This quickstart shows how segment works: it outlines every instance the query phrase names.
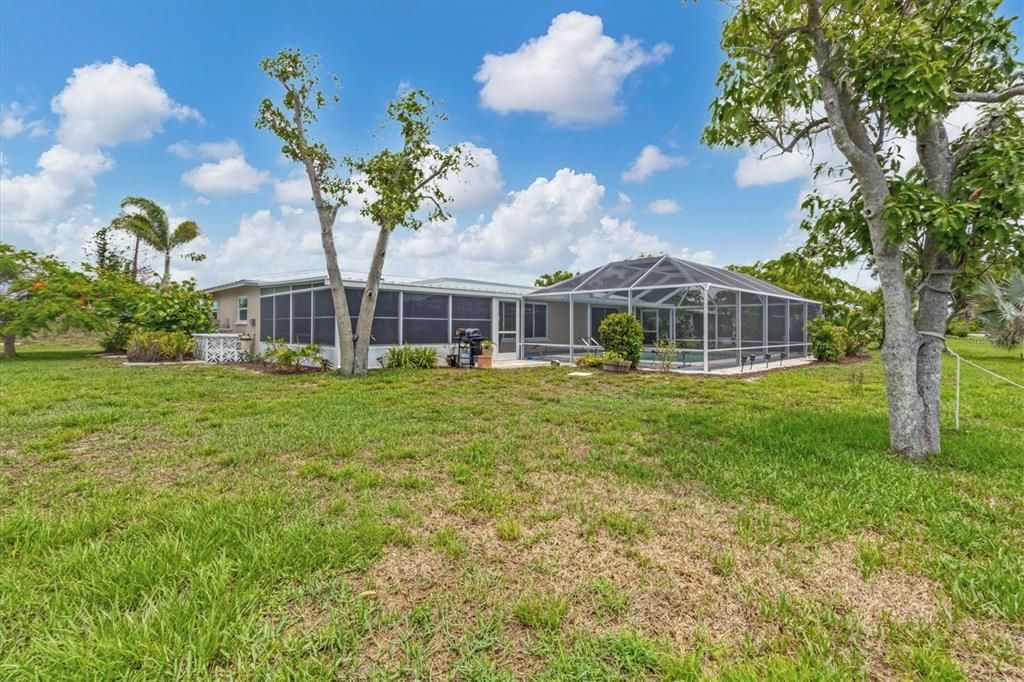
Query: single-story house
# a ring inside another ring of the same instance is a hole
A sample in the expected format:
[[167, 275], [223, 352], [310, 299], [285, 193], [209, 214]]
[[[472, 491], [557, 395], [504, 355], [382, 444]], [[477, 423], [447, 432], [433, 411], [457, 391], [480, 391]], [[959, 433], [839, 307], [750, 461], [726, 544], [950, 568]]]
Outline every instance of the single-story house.
[[[460, 327], [475, 327], [494, 343], [495, 361], [515, 359], [548, 359], [571, 362], [580, 354], [602, 352], [599, 323], [612, 312], [630, 312], [641, 320], [645, 339], [644, 360], [654, 361], [656, 340], [670, 340], [678, 349], [672, 362], [677, 368], [706, 371], [757, 361], [805, 357], [809, 351], [805, 324], [820, 314], [821, 305], [746, 274], [666, 256], [618, 260], [545, 288], [454, 278], [415, 279], [384, 277], [372, 327], [370, 366], [392, 346], [402, 344], [434, 346], [444, 356]], [[283, 339], [291, 344], [317, 343], [330, 361], [337, 362], [335, 310], [324, 272], [305, 272], [239, 280], [205, 289], [213, 296], [216, 318], [221, 331], [241, 333], [252, 339], [254, 352], [262, 349], [267, 339]], [[353, 275], [343, 276], [353, 327], [361, 302], [363, 278]]]

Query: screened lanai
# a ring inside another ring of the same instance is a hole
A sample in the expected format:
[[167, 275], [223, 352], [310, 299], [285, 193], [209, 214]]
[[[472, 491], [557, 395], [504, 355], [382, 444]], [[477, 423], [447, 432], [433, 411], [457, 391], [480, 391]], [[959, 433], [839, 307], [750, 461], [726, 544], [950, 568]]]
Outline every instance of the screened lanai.
[[573, 362], [580, 354], [603, 352], [599, 329], [601, 321], [611, 313], [627, 312], [636, 316], [642, 324], [645, 347], [641, 364], [660, 363], [654, 347], [659, 340], [668, 341], [676, 347], [670, 359], [673, 370], [706, 372], [739, 367], [757, 368], [808, 356], [807, 323], [820, 314], [821, 305], [748, 275], [667, 256], [621, 260], [584, 272], [570, 279], [526, 294], [524, 304], [523, 358]]

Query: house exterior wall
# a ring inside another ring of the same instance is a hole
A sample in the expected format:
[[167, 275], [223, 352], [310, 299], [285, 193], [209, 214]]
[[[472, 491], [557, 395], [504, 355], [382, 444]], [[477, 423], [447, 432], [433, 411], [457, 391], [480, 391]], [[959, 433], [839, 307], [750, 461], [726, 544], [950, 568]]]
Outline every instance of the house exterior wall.
[[573, 303], [573, 321], [576, 332], [571, 335], [569, 327], [569, 302], [547, 301], [537, 297], [530, 302], [546, 303], [548, 307], [548, 316], [547, 320], [548, 332], [548, 343], [553, 344], [567, 345], [576, 338], [587, 335], [587, 303]]
[[[259, 288], [252, 286], [241, 286], [214, 292], [212, 296], [217, 305], [216, 322], [219, 330], [225, 332], [255, 334], [259, 326]], [[245, 296], [248, 300], [247, 320], [240, 320], [238, 316], [238, 298]]]
[[[486, 336], [495, 340], [498, 328], [498, 300], [522, 300], [521, 295], [505, 294], [467, 289], [394, 285], [380, 287], [382, 291], [398, 297], [397, 312], [385, 313], [383, 323], [392, 325], [385, 341], [370, 344], [368, 364], [371, 368], [380, 366], [379, 361], [391, 347], [406, 342], [410, 345], [434, 347], [441, 360], [449, 351], [455, 327], [473, 326], [482, 328]], [[324, 284], [319, 280], [263, 287], [248, 285], [231, 286], [210, 293], [217, 305], [216, 320], [220, 331], [248, 334], [253, 338], [250, 344], [252, 352], [261, 352], [267, 349], [265, 322], [270, 322], [271, 332], [278, 338], [298, 334], [296, 309], [290, 304], [283, 335], [272, 314], [266, 321], [261, 319], [264, 300], [285, 295], [294, 303], [294, 295], [325, 290]], [[320, 342], [321, 355], [337, 365], [336, 320], [328, 317], [331, 321], [330, 342]], [[247, 323], [238, 324], [238, 299], [241, 295], [248, 298]], [[424, 296], [447, 299], [442, 311], [423, 302]], [[418, 332], [419, 336], [435, 336], [428, 342], [417, 343], [411, 337]], [[318, 316], [315, 302], [312, 313], [307, 311], [303, 318], [312, 315], [314, 323], [325, 319]], [[300, 337], [291, 341], [295, 348], [311, 340]], [[486, 303], [480, 306], [470, 305], [466, 299], [475, 299]], [[374, 333], [379, 333], [377, 323], [383, 318], [375, 316]], [[379, 316], [382, 309], [379, 299], [377, 312]], [[418, 296], [419, 306], [412, 299]], [[305, 334], [311, 333], [308, 325]], [[487, 317], [477, 317], [482, 312]]]

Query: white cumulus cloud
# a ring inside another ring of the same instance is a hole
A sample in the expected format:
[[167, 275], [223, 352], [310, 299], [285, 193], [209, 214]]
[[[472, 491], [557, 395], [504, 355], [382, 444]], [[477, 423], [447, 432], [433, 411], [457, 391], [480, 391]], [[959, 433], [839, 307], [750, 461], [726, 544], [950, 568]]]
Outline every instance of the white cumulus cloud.
[[6, 106], [0, 106], [0, 137], [7, 138], [12, 138], [24, 132], [28, 133], [32, 138], [44, 135], [49, 131], [42, 120], [29, 118], [34, 109], [22, 105], [15, 101]]
[[194, 144], [188, 141], [179, 141], [168, 146], [167, 150], [183, 159], [203, 158], [214, 159], [218, 160], [242, 155], [242, 150], [238, 142], [231, 138], [220, 141], [213, 141]]
[[274, 186], [275, 198], [278, 203], [293, 206], [297, 206], [312, 205], [312, 191], [308, 179], [304, 174], [300, 175], [297, 174], [286, 179], [277, 181]]
[[688, 164], [688, 160], [682, 156], [665, 154], [655, 145], [646, 145], [641, 151], [631, 166], [621, 174], [621, 178], [624, 182], [637, 183], [645, 180], [657, 172], [683, 167]]
[[657, 199], [648, 204], [648, 211], [657, 215], [667, 215], [679, 212], [681, 209], [680, 205], [675, 200], [669, 199]]
[[234, 156], [214, 162], [205, 163], [186, 172], [182, 177], [183, 182], [201, 194], [220, 196], [242, 193], [250, 193], [258, 191], [261, 186], [271, 180], [268, 172], [256, 169], [247, 162], [244, 156]]
[[503, 181], [497, 156], [491, 149], [478, 146], [470, 142], [461, 142], [460, 146], [464, 155], [472, 159], [474, 165], [464, 168], [458, 173], [450, 176], [440, 183], [440, 187], [452, 200], [452, 210], [470, 210], [480, 208], [500, 195], [503, 185]]
[[635, 257], [641, 254], [662, 253], [669, 251], [669, 244], [655, 235], [638, 231], [633, 221], [603, 216], [600, 220], [596, 228], [577, 237], [568, 247], [574, 258], [570, 269], [574, 271], [586, 270], [611, 261]]
[[62, 143], [75, 148], [109, 147], [126, 142], [148, 139], [161, 130], [165, 121], [172, 118], [180, 120], [189, 119], [201, 120], [201, 116], [195, 109], [174, 102], [158, 83], [154, 69], [145, 63], [130, 65], [119, 58], [107, 63], [96, 63], [75, 69], [66, 86], [51, 102], [51, 109], [61, 118], [57, 133]]
[[[97, 176], [113, 168], [115, 163], [105, 150], [126, 142], [148, 139], [160, 131], [168, 119], [202, 119], [194, 109], [177, 103], [159, 86], [154, 70], [146, 64], [129, 65], [119, 58], [107, 63], [96, 63], [74, 69], [65, 86], [51, 101], [51, 108], [58, 117], [57, 143], [41, 154], [37, 162], [37, 172], [14, 175], [5, 167], [0, 174], [0, 216], [6, 239], [46, 253], [58, 253], [75, 260], [81, 257], [80, 249], [68, 246], [73, 240], [79, 245], [95, 230], [89, 202], [95, 192]], [[33, 123], [23, 121], [27, 110], [12, 107], [5, 112], [6, 132], [17, 134], [26, 130], [33, 135]]]
[[460, 253], [475, 260], [488, 261], [521, 261], [528, 265], [548, 266], [564, 251], [577, 232], [597, 224], [600, 217], [600, 202], [605, 190], [591, 173], [579, 173], [564, 167], [550, 179], [538, 178], [526, 189], [511, 193], [508, 200], [497, 207], [488, 223], [471, 227], [463, 237]]
[[645, 50], [637, 40], [627, 37], [619, 41], [604, 34], [602, 18], [574, 11], [555, 16], [544, 36], [530, 39], [514, 52], [505, 54], [487, 54], [474, 78], [481, 84], [480, 99], [483, 106], [503, 114], [519, 111], [545, 113], [550, 122], [557, 125], [601, 123], [617, 116], [625, 109], [619, 101], [619, 94], [627, 77], [644, 66], [661, 63], [672, 52], [669, 44], [659, 43], [650, 50]]

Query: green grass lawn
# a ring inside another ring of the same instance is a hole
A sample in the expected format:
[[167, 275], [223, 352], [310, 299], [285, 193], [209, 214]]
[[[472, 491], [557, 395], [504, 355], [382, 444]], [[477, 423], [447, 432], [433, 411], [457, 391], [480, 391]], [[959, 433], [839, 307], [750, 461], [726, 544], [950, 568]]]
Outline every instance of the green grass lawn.
[[[359, 381], [324, 375], [266, 375], [231, 367], [196, 366], [129, 368], [82, 350], [25, 347], [18, 359], [0, 362], [0, 673], [3, 679], [308, 678], [606, 679], [993, 678], [1024, 676], [1024, 393], [964, 365], [960, 432], [952, 431], [953, 362], [946, 360], [944, 452], [923, 466], [889, 456], [880, 362], [789, 370], [752, 380], [636, 374], [569, 377], [567, 369], [379, 372]], [[956, 341], [961, 354], [1024, 384], [1024, 361], [977, 341]]]

